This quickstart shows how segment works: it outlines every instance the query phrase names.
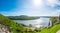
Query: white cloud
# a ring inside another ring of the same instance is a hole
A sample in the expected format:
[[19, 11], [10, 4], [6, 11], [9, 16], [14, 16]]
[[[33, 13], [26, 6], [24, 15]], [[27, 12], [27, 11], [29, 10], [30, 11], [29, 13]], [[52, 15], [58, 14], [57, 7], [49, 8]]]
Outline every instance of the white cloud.
[[47, 5], [51, 7], [55, 7], [56, 5], [60, 5], [60, 1], [56, 0], [47, 0]]
[[[19, 12], [15, 12], [19, 14], [19, 13], [29, 15], [35, 16], [35, 15], [39, 16], [43, 16], [44, 14], [44, 16], [53, 15], [57, 15], [57, 13], [55, 12], [59, 12], [54, 10], [56, 9], [52, 10], [54, 9], [50, 9], [53, 8], [57, 5], [60, 5], [60, 2], [57, 0], [26, 0], [28, 1], [23, 3], [23, 7], [22, 12], [18, 11]], [[47, 7], [49, 6], [49, 11]], [[52, 12], [49, 12], [50, 11]]]

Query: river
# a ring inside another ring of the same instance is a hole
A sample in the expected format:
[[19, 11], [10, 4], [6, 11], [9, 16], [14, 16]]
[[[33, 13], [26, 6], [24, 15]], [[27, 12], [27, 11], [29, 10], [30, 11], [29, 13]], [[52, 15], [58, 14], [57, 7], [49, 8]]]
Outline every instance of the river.
[[27, 25], [28, 26], [30, 24], [32, 24], [33, 27], [43, 27], [44, 25], [44, 27], [48, 26], [49, 20], [51, 18], [42, 18], [44, 17], [34, 20], [14, 20], [15, 22]]

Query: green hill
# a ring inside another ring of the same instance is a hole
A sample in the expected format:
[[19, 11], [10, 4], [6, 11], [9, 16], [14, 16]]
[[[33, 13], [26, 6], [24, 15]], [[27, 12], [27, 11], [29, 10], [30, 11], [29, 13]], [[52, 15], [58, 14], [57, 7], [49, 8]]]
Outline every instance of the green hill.
[[20, 24], [18, 24], [15, 22], [2, 15], [0, 13], [0, 24], [4, 25], [10, 28], [11, 26], [11, 31], [14, 33], [23, 33], [21, 32], [25, 31], [24, 25]]
[[48, 29], [49, 28], [45, 28], [40, 31], [42, 32], [36, 32], [39, 33], [56, 33], [59, 29], [60, 31], [60, 24], [59, 24], [57, 25], [56, 25]]

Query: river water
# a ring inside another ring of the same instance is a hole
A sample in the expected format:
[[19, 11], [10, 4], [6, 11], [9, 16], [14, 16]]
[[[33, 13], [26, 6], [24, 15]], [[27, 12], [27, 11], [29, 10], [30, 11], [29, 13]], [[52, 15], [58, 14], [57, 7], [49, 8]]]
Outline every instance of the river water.
[[30, 24], [32, 24], [33, 27], [41, 27], [45, 26], [43, 27], [48, 26], [49, 20], [51, 18], [42, 18], [44, 17], [34, 20], [14, 20], [15, 22], [27, 25], [28, 26]]

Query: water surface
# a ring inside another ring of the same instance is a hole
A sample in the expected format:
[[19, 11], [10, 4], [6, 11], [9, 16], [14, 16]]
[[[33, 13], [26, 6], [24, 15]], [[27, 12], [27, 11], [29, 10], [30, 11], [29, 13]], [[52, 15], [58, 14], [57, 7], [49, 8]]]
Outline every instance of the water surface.
[[49, 18], [38, 18], [40, 19], [32, 20], [14, 20], [15, 22], [27, 25], [27, 27], [30, 23], [31, 24], [35, 27], [37, 27], [48, 26], [49, 20]]

